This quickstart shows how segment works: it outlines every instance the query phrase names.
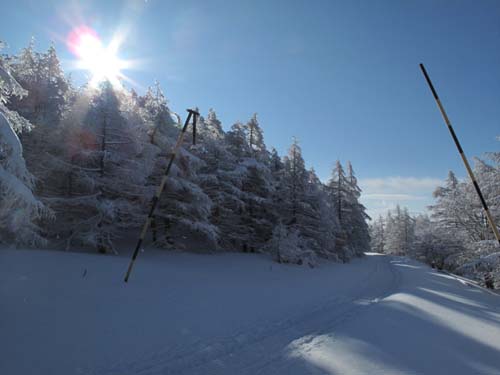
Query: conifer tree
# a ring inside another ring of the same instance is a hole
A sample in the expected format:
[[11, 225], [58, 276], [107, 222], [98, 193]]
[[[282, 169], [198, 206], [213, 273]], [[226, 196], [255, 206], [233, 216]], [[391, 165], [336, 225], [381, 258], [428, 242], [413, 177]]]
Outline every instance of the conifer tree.
[[256, 112], [249, 121], [244, 125], [244, 129], [248, 140], [248, 144], [252, 157], [254, 157], [258, 160], [263, 161], [268, 158], [266, 147], [264, 142], [263, 131], [261, 127], [257, 118]]
[[[200, 185], [198, 174], [204, 163], [196, 152], [189, 150], [190, 140], [185, 139], [184, 147], [182, 147], [172, 167], [163, 193], [158, 204], [152, 227], [153, 237], [157, 245], [167, 247], [175, 246], [180, 247], [188, 246], [190, 241], [198, 241], [204, 244], [204, 250], [208, 251], [216, 249], [217, 229], [209, 222], [212, 203], [210, 197], [205, 193]], [[150, 197], [160, 183], [170, 158], [170, 151], [174, 146], [180, 130], [178, 126], [180, 119], [178, 115], [172, 112], [168, 106], [167, 101], [157, 83], [155, 90], [149, 89], [145, 96], [138, 98], [139, 105], [143, 108], [148, 126], [148, 134], [151, 142], [155, 147], [155, 157], [151, 163], [153, 168], [148, 179]]]
[[386, 247], [386, 238], [385, 221], [381, 214], [375, 221], [374, 221], [370, 227], [371, 247], [373, 251], [380, 253], [385, 253]]
[[240, 160], [245, 157], [251, 157], [251, 151], [246, 132], [246, 127], [240, 122], [236, 122], [238, 123], [233, 124], [230, 130], [226, 134], [225, 139], [231, 153]]
[[[21, 96], [26, 95], [26, 91], [21, 88], [19, 84], [10, 73], [10, 68], [0, 55], [0, 243], [13, 243], [19, 245], [39, 245], [45, 242], [40, 232], [39, 223], [42, 219], [51, 217], [51, 212], [33, 195], [34, 183], [34, 178], [27, 168], [23, 156], [23, 151], [21, 143], [16, 133], [25, 130], [29, 130], [30, 124], [16, 112], [8, 109], [5, 105], [12, 96]], [[0, 50], [4, 44], [0, 42]]]
[[349, 212], [349, 217], [347, 221], [348, 242], [351, 248], [355, 251], [356, 255], [361, 255], [370, 248], [370, 239], [369, 230], [367, 222], [370, 218], [366, 213], [366, 209], [359, 201], [361, 194], [361, 189], [359, 188], [357, 179], [355, 176], [353, 168], [350, 162], [347, 163], [348, 197], [346, 201], [347, 212]]

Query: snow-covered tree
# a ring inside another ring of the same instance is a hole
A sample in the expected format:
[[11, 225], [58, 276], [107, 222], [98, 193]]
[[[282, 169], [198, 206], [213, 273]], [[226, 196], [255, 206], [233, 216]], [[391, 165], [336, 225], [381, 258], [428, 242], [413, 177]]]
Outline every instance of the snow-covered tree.
[[247, 230], [247, 242], [244, 248], [250, 251], [260, 250], [270, 238], [272, 234], [272, 228], [275, 221], [276, 214], [271, 201], [274, 187], [271, 182], [271, 173], [267, 165], [252, 158], [243, 161], [241, 165], [244, 169], [241, 182], [242, 200], [244, 204], [244, 208], [240, 220]]
[[407, 207], [401, 208], [398, 204], [396, 208], [393, 212], [388, 214], [386, 221], [386, 245], [387, 253], [404, 255], [411, 253], [414, 239], [414, 219], [410, 216]]
[[[26, 130], [29, 126], [29, 122], [24, 119], [17, 113], [8, 109], [5, 105], [12, 96], [21, 96], [26, 94], [11, 74], [9, 66], [0, 58], [0, 242], [7, 243], [14, 243], [18, 245], [36, 245], [44, 242], [38, 223], [41, 219], [50, 217], [50, 211], [33, 195], [34, 180], [27, 168], [23, 156], [23, 150], [16, 131]], [[0, 41], [0, 49], [4, 45]], [[14, 124], [9, 123], [10, 118]]]
[[280, 222], [273, 231], [273, 234], [268, 246], [271, 251], [279, 263], [306, 264], [313, 267], [316, 263], [316, 254], [311, 250], [307, 250], [307, 244], [305, 244], [303, 239], [296, 228], [290, 228]]
[[309, 240], [309, 247], [318, 255], [324, 258], [332, 258], [336, 260], [340, 258], [338, 249], [336, 247], [336, 235], [340, 230], [340, 226], [335, 213], [335, 207], [330, 200], [327, 193], [324, 185], [323, 185], [313, 169], [307, 171], [307, 181], [304, 205], [305, 214], [302, 219], [301, 232], [304, 237]]
[[181, 121], [177, 114], [173, 113], [168, 106], [167, 100], [163, 92], [160, 87], [159, 82], [156, 81], [153, 87], [148, 88], [144, 96], [138, 97], [131, 94], [131, 99], [137, 103], [138, 107], [142, 109], [144, 119], [148, 128], [148, 132], [151, 144], [157, 144], [156, 136], [160, 128], [168, 137], [175, 137], [176, 133], [176, 125]]
[[454, 262], [452, 257], [464, 250], [458, 239], [445, 231], [434, 222], [426, 215], [421, 214], [414, 218], [415, 223], [414, 240], [411, 250], [407, 255], [419, 260], [423, 261], [441, 268]]
[[367, 222], [370, 218], [366, 213], [366, 209], [360, 202], [361, 191], [351, 163], [347, 162], [347, 169], [348, 190], [349, 194], [345, 205], [348, 209], [347, 212], [350, 212], [347, 222], [348, 244], [355, 251], [356, 255], [361, 255], [370, 248], [370, 239], [369, 230]]
[[[0, 110], [4, 115], [12, 128], [16, 134], [20, 134], [32, 130], [32, 124], [18, 113], [14, 110], [10, 110], [8, 106], [14, 98], [25, 97], [28, 93], [16, 80], [12, 74], [12, 69], [8, 61], [0, 55]], [[0, 51], [4, 48], [5, 44], [0, 40]]]
[[335, 166], [332, 171], [332, 175], [328, 183], [328, 187], [329, 193], [334, 204], [335, 204], [337, 215], [339, 222], [342, 226], [346, 218], [349, 213], [346, 203], [350, 198], [350, 191], [349, 182], [345, 174], [345, 172], [339, 160], [337, 160]]
[[[2, 66], [9, 67], [0, 71], [0, 110], [4, 116], [3, 127], [15, 130], [14, 138], [2, 131], [3, 139], [9, 139], [9, 145], [2, 148], [2, 166], [23, 165], [20, 144], [13, 141], [20, 134], [27, 167], [8, 170], [30, 191], [34, 210], [26, 209], [33, 233], [43, 233], [55, 247], [93, 246], [103, 253], [115, 249], [117, 242], [138, 232], [148, 211], [148, 205], [163, 176], [181, 128], [180, 116], [171, 111], [158, 82], [143, 95], [131, 90], [116, 90], [106, 81], [97, 89], [86, 86], [75, 90], [62, 71], [56, 51], [52, 45], [45, 53], [36, 52], [33, 41], [17, 56], [2, 56]], [[341, 170], [339, 194], [325, 187], [312, 168], [307, 171], [298, 142], [294, 142], [283, 161], [274, 148], [270, 153], [264, 141], [263, 130], [255, 113], [246, 123], [236, 122], [226, 134], [214, 110], [210, 109], [206, 117], [200, 116], [198, 127], [199, 145], [192, 148], [190, 136], [186, 137], [173, 163], [152, 223], [152, 236], [156, 246], [249, 251], [264, 251], [275, 247], [277, 238], [284, 238], [283, 244], [296, 244], [282, 252], [282, 261], [311, 263], [314, 257], [346, 259], [364, 249], [367, 236], [364, 208], [358, 201], [360, 191], [350, 165], [347, 175]], [[40, 200], [55, 213], [55, 223], [40, 220], [46, 211]], [[347, 252], [337, 246], [340, 237], [344, 240]], [[35, 222], [41, 224], [41, 230], [35, 227]]]
[[236, 122], [238, 123], [233, 124], [230, 130], [226, 134], [225, 139], [231, 153], [240, 159], [244, 157], [250, 157], [252, 153], [248, 142], [248, 138], [246, 132], [246, 127], [240, 122]]
[[284, 166], [283, 162], [276, 149], [272, 148], [270, 155], [270, 163], [269, 161], [271, 171], [275, 177], [276, 178], [283, 170]]
[[[210, 215], [212, 207], [212, 202], [209, 195], [204, 192], [198, 181], [198, 174], [204, 163], [198, 152], [188, 150], [191, 140], [185, 139], [184, 147], [182, 147], [171, 169], [164, 192], [160, 198], [153, 223], [153, 238], [158, 245], [169, 247], [175, 246], [180, 247], [191, 246], [195, 242], [204, 244], [201, 250], [208, 251], [216, 249], [217, 230], [210, 222]], [[156, 147], [157, 155], [152, 163], [154, 167], [147, 181], [152, 193], [160, 183], [171, 156], [170, 152], [175, 144], [180, 130], [178, 126], [180, 118], [168, 108], [166, 100], [157, 84], [154, 96], [152, 90], [148, 90], [144, 98], [139, 98], [139, 102], [146, 113], [146, 117], [152, 125], [153, 133], [149, 131], [151, 141]]]
[[359, 201], [361, 190], [358, 185], [351, 163], [349, 161], [347, 175], [341, 163], [337, 160], [327, 185], [327, 189], [331, 203], [335, 209], [337, 218], [341, 228], [337, 236], [337, 241], [339, 245], [343, 250], [346, 260], [352, 256], [359, 256], [370, 249], [370, 239], [367, 221], [369, 217], [366, 213], [366, 209]]
[[385, 222], [384, 218], [380, 215], [370, 226], [371, 248], [374, 251], [380, 253], [384, 253], [386, 249], [385, 250], [386, 245]]
[[[493, 234], [487, 220], [481, 204], [473, 185], [468, 181], [460, 181], [455, 177], [454, 173], [450, 171], [444, 185], [436, 188], [434, 195], [436, 203], [430, 207], [432, 212], [432, 217], [443, 230], [453, 233], [464, 241], [477, 241], [493, 239]], [[499, 166], [490, 165], [481, 159], [476, 159], [474, 170], [475, 175], [482, 190], [484, 198], [487, 202], [494, 217], [500, 218], [500, 200], [498, 191], [500, 177]]]
[[146, 195], [146, 180], [152, 169], [152, 152], [145, 129], [136, 120], [134, 108], [127, 108], [126, 92], [116, 92], [109, 83], [105, 82], [97, 91], [87, 89], [82, 92], [79, 99], [66, 115], [61, 128], [60, 139], [62, 143], [62, 163], [66, 168], [59, 169], [58, 178], [51, 182], [52, 191], [48, 190], [46, 200], [56, 213], [57, 224], [50, 236], [66, 241], [67, 248], [74, 245], [93, 246], [101, 252], [114, 251], [116, 240], [122, 237], [127, 229], [139, 227], [144, 219]]
[[33, 178], [27, 169], [22, 154], [22, 146], [17, 136], [6, 118], [0, 111], [0, 234], [0, 242], [7, 243], [14, 243], [18, 245], [35, 245], [44, 243], [44, 239], [40, 234], [40, 229], [37, 222], [49, 217], [50, 213], [46, 208], [33, 194]]
[[[11, 102], [11, 109], [18, 111], [21, 115], [37, 125], [42, 125], [43, 132], [47, 132], [48, 127], [57, 125], [68, 102], [71, 92], [69, 82], [62, 71], [58, 57], [54, 46], [52, 45], [46, 53], [39, 53], [34, 50], [34, 41], [32, 40], [28, 47], [22, 50], [20, 55], [12, 59], [13, 74], [22, 87], [28, 91], [28, 95], [16, 99]], [[42, 134], [42, 129], [39, 134], [33, 133], [39, 138]]]
[[261, 127], [257, 118], [257, 114], [255, 113], [250, 120], [246, 123], [244, 127], [248, 141], [248, 143], [252, 156], [261, 161], [267, 160], [268, 156], [266, 146], [264, 142], [263, 131]]
[[218, 247], [229, 250], [240, 249], [246, 241], [246, 228], [240, 220], [240, 215], [244, 209], [242, 186], [242, 174], [244, 170], [238, 167], [238, 162], [234, 155], [229, 151], [228, 147], [223, 140], [219, 140], [214, 134], [209, 133], [204, 136], [203, 143], [197, 154], [204, 162], [197, 174], [197, 181], [199, 185], [210, 198], [212, 202], [210, 217], [210, 223], [215, 226], [217, 233], [217, 239]]
[[[199, 130], [199, 134], [203, 139], [207, 138], [216, 141], [222, 141], [224, 137], [224, 132], [222, 128], [222, 123], [217, 117], [216, 112], [211, 108], [208, 113], [207, 117], [205, 120], [203, 125], [200, 124]], [[206, 135], [206, 137], [203, 136]]]
[[312, 251], [319, 256], [337, 258], [339, 257], [336, 247], [335, 238], [339, 228], [334, 206], [330, 203], [324, 187], [313, 170], [307, 171], [300, 146], [295, 139], [283, 161], [283, 167], [275, 168], [275, 175], [279, 176], [279, 184], [277, 190], [277, 210], [280, 215], [281, 222], [288, 227], [290, 231], [295, 230], [301, 238], [301, 244], [305, 251]]
[[296, 139], [295, 138], [292, 144], [288, 151], [288, 155], [284, 157], [284, 170], [282, 182], [283, 187], [280, 191], [284, 198], [282, 211], [285, 219], [284, 224], [291, 225], [297, 224], [306, 190], [307, 178], [307, 173], [304, 160], [302, 156], [302, 151]]
[[39, 53], [34, 50], [34, 44], [33, 39], [29, 46], [23, 50], [19, 56], [12, 57], [13, 74], [24, 88], [28, 90], [28, 94], [8, 103], [9, 108], [19, 112], [33, 124], [30, 132], [23, 132], [20, 136], [27, 166], [35, 178], [35, 192], [43, 201], [60, 193], [54, 186], [59, 183], [55, 180], [68, 173], [68, 166], [65, 162], [62, 153], [60, 122], [75, 94], [61, 68], [54, 46], [50, 47], [46, 53]]

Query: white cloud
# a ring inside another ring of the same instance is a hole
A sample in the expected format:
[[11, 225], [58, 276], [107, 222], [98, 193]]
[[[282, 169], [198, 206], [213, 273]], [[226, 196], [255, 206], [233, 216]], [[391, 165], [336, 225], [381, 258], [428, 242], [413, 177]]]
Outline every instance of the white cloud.
[[367, 193], [384, 191], [389, 191], [406, 192], [410, 191], [412, 192], [426, 190], [424, 191], [432, 190], [437, 186], [442, 183], [441, 179], [426, 177], [422, 178], [410, 177], [396, 177], [361, 179], [359, 182], [362, 189]]
[[363, 198], [366, 200], [425, 200], [426, 198], [425, 196], [421, 196], [408, 194], [395, 194], [377, 193], [373, 193], [371, 194], [363, 194]]
[[417, 178], [419, 177], [409, 177], [395, 176], [391, 177], [363, 179], [358, 180], [362, 191], [361, 202], [367, 207], [367, 211], [370, 216], [374, 218], [381, 214], [383, 215], [389, 210], [395, 208], [397, 204], [408, 207], [411, 213], [415, 214], [426, 211], [426, 207], [433, 203], [432, 193], [438, 185], [442, 184], [443, 180], [429, 177]]

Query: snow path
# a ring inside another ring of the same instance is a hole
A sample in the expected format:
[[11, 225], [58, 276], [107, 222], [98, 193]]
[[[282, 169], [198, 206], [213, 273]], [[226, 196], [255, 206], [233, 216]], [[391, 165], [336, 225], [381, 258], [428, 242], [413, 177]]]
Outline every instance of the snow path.
[[271, 263], [265, 256], [239, 254], [201, 255], [149, 251], [140, 257], [129, 284], [121, 282], [128, 258], [41, 251], [2, 251], [0, 257], [0, 374], [100, 375], [123, 374], [157, 375], [164, 374], [367, 374], [500, 374], [500, 297], [466, 285], [452, 276], [436, 272], [421, 264], [407, 259], [373, 254], [345, 265], [324, 263], [317, 269]]

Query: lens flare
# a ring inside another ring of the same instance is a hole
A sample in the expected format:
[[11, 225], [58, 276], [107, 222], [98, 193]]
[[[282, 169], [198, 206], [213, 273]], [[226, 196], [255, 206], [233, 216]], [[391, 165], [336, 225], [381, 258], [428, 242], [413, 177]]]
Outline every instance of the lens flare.
[[89, 71], [91, 75], [90, 85], [96, 87], [100, 82], [108, 80], [114, 87], [121, 87], [120, 79], [124, 77], [122, 70], [126, 69], [129, 65], [127, 61], [123, 60], [118, 57], [118, 52], [120, 45], [120, 39], [114, 38], [108, 46], [104, 45], [96, 32], [92, 29], [86, 26], [81, 26], [73, 30], [69, 35], [67, 39], [68, 47], [77, 58], [76, 64], [77, 68]]

